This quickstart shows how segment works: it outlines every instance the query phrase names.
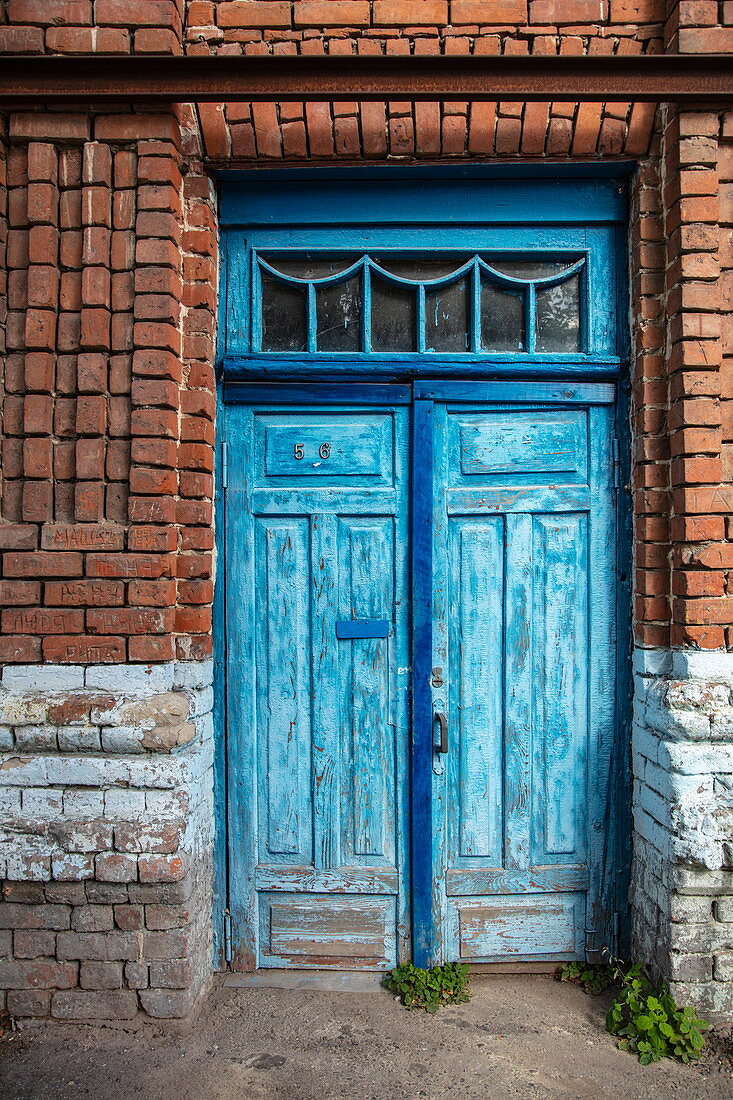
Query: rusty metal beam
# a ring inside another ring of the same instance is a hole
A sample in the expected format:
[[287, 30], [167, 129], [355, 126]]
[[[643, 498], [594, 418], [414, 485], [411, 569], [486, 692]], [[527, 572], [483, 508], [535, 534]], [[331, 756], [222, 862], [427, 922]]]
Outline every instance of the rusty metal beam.
[[733, 103], [733, 54], [708, 55], [584, 56], [434, 56], [172, 56], [168, 55], [59, 57], [53, 56], [5, 56], [0, 63], [0, 105], [7, 107], [89, 101], [99, 104], [126, 101], [144, 104], [188, 101], [397, 100], [438, 100], [671, 101], [683, 104], [701, 103], [725, 106]]

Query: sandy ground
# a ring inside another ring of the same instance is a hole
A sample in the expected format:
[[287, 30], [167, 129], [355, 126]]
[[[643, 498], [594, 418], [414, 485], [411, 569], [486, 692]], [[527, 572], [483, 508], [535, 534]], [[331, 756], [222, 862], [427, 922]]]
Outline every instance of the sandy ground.
[[188, 1035], [176, 1035], [146, 1024], [135, 1032], [73, 1025], [30, 1027], [6, 1033], [0, 1042], [0, 1097], [4, 1100], [126, 1100], [139, 1097], [154, 1100], [333, 1100], [354, 1097], [364, 1100], [468, 1100], [492, 1098], [591, 1098], [648, 1100], [685, 1098], [725, 1100], [733, 1097], [732, 1046], [716, 1040], [701, 1066], [682, 1066], [668, 1061], [646, 1068], [617, 1048], [603, 1026], [607, 997], [594, 998], [545, 976], [474, 978], [470, 1003], [442, 1010], [435, 1016], [405, 1010], [386, 992], [350, 993], [260, 988], [216, 988]]

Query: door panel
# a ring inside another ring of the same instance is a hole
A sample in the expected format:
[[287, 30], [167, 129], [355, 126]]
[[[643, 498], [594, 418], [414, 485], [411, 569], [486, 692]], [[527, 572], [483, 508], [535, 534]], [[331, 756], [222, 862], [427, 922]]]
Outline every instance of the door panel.
[[408, 725], [407, 452], [407, 410], [399, 408], [314, 407], [237, 406], [227, 410], [227, 438], [230, 460], [227, 512], [228, 619], [231, 907], [238, 968], [265, 966], [385, 968], [396, 963], [398, 941], [404, 955], [408, 932], [405, 814], [408, 787], [406, 763]]
[[614, 566], [612, 416], [604, 407], [475, 406], [448, 401], [434, 407], [433, 605], [433, 709], [447, 711], [450, 751], [433, 757], [436, 959], [459, 957], [479, 963], [511, 959], [545, 961], [578, 958], [610, 942], [610, 916], [605, 898], [606, 874], [602, 842], [608, 801], [614, 690], [611, 668], [614, 642]]

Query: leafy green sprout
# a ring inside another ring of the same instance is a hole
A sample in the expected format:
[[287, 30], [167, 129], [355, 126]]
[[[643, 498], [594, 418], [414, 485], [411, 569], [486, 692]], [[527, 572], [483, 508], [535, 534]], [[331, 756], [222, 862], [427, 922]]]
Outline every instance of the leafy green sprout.
[[408, 963], [396, 967], [386, 973], [384, 979], [384, 986], [399, 997], [402, 1004], [409, 1009], [420, 1008], [432, 1014], [445, 1005], [466, 1003], [471, 997], [468, 991], [469, 973], [468, 965], [456, 962], [452, 962], [428, 969], [420, 968]]
[[597, 994], [614, 984], [620, 988], [607, 1013], [606, 1024], [608, 1031], [619, 1038], [619, 1047], [637, 1056], [640, 1063], [646, 1065], [659, 1061], [665, 1057], [687, 1063], [698, 1060], [705, 1044], [704, 1031], [708, 1026], [690, 1007], [677, 1005], [666, 982], [654, 982], [640, 963], [626, 969], [621, 963], [610, 965], [597, 965], [581, 963], [568, 963], [560, 970], [560, 979], [578, 985], [587, 992]]

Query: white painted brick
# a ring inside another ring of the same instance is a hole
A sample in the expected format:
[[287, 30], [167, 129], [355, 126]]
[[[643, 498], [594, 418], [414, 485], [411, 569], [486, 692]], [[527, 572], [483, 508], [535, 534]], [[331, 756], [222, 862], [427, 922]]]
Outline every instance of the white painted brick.
[[641, 693], [637, 690], [635, 690], [632, 706], [632, 724], [646, 727], [646, 695]]
[[652, 761], [657, 761], [659, 752], [660, 738], [655, 733], [644, 726], [639, 724], [634, 724], [632, 731], [632, 749], [643, 756]]
[[674, 867], [672, 871], [672, 884], [674, 889], [680, 893], [686, 893], [713, 896], [729, 893], [733, 895], [733, 870], [722, 870], [711, 871], [681, 867]]
[[22, 812], [32, 818], [45, 819], [51, 820], [60, 817], [63, 812], [63, 791], [51, 788], [27, 788], [22, 791]]
[[43, 758], [45, 765], [49, 783], [61, 786], [75, 786], [104, 787], [118, 784], [123, 785], [129, 784], [130, 778], [129, 768], [125, 761], [117, 759], [107, 759], [99, 757], [64, 756], [50, 757]]
[[155, 665], [112, 665], [88, 666], [86, 670], [85, 685], [89, 688], [97, 688], [122, 694], [139, 693], [146, 695], [166, 692], [172, 690], [174, 663]]
[[729, 923], [733, 924], [733, 897], [719, 898], [714, 902], [713, 909], [716, 920], [723, 923]]
[[703, 896], [672, 894], [669, 899], [669, 911], [670, 919], [676, 923], [682, 922], [689, 923], [709, 923], [712, 918], [712, 902], [710, 896]]
[[185, 818], [189, 816], [187, 812], [190, 802], [188, 791], [180, 790], [176, 791], [162, 790], [145, 790], [145, 801], [146, 811], [149, 816], [181, 817]]
[[731, 694], [730, 687], [715, 682], [692, 680], [671, 680], [667, 687], [665, 698], [666, 705], [672, 711], [696, 711], [709, 715], [722, 708], [729, 706], [731, 701]]
[[11, 852], [7, 854], [6, 869], [6, 879], [13, 881], [48, 881], [51, 877], [51, 864], [50, 855], [43, 853], [28, 852]]
[[714, 870], [719, 869], [722, 863], [722, 846], [718, 838], [703, 831], [684, 828], [681, 832], [673, 831], [670, 839], [672, 859], [676, 862], [688, 864]]
[[692, 743], [665, 741], [660, 743], [659, 764], [662, 768], [688, 775], [730, 774], [733, 769], [733, 745], [704, 743]]
[[174, 667], [173, 680], [173, 688], [187, 688], [192, 689], [209, 687], [213, 682], [213, 661], [208, 660], [199, 662], [177, 662]]
[[705, 923], [689, 923], [682, 922], [668, 924], [668, 945], [670, 949], [682, 954], [690, 954], [707, 953], [712, 955], [715, 945], [715, 926], [713, 922]]
[[117, 788], [105, 791], [104, 798], [104, 815], [107, 820], [127, 821], [138, 820], [145, 817], [146, 812], [145, 791]]
[[713, 959], [708, 953], [692, 954], [680, 954], [672, 952], [669, 958], [668, 975], [673, 980], [700, 982], [707, 982], [712, 979], [713, 967]]
[[84, 666], [37, 664], [35, 665], [7, 665], [2, 671], [2, 687], [13, 692], [30, 692], [74, 690], [84, 687]]
[[0, 820], [20, 813], [22, 788], [18, 787], [0, 787]]
[[191, 716], [195, 717], [207, 714], [212, 711], [214, 699], [213, 696], [213, 688], [210, 686], [197, 691], [190, 691], [186, 693], [190, 701], [190, 712]]
[[666, 828], [669, 826], [670, 818], [669, 804], [654, 791], [649, 787], [643, 784], [638, 793], [638, 805], [651, 817], [658, 823]]
[[699, 711], [678, 709], [672, 710], [665, 704], [655, 700], [649, 702], [646, 709], [646, 721], [651, 729], [656, 731], [668, 738], [710, 741], [711, 721], [708, 715]]
[[94, 856], [80, 853], [65, 853], [51, 858], [51, 869], [53, 879], [61, 881], [80, 881], [93, 878], [95, 873]]
[[672, 675], [679, 680], [694, 679], [706, 680], [733, 685], [733, 653], [717, 650], [683, 650], [672, 652]]
[[663, 858], [668, 858], [671, 848], [671, 837], [668, 831], [661, 826], [656, 820], [649, 815], [639, 806], [635, 806], [633, 811], [635, 829], [655, 847]]
[[139, 727], [119, 726], [101, 728], [101, 741], [102, 747], [105, 752], [120, 754], [131, 753], [135, 754], [144, 753], [146, 748], [141, 744], [146, 732]]
[[715, 955], [714, 962], [713, 973], [716, 981], [721, 982], [733, 982], [733, 953], [726, 952]]
[[651, 676], [660, 677], [669, 675], [672, 667], [672, 656], [671, 651], [665, 648], [644, 648], [636, 645], [633, 654], [633, 671], [644, 676]]
[[659, 796], [666, 799], [670, 799], [672, 790], [669, 771], [659, 766], [651, 761], [646, 761], [644, 772], [644, 783], [653, 790], [657, 792]]
[[631, 758], [632, 766], [632, 775], [634, 780], [644, 782], [646, 769], [650, 762], [640, 753], [632, 750]]
[[47, 696], [22, 694], [0, 691], [0, 725], [12, 727], [43, 725], [47, 719], [49, 701]]
[[57, 729], [52, 726], [46, 725], [42, 726], [22, 726], [16, 728], [16, 742], [15, 747], [17, 751], [22, 753], [43, 752], [54, 752], [57, 747]]
[[189, 775], [185, 767], [180, 764], [181, 758], [170, 753], [163, 756], [146, 756], [135, 757], [131, 756], [127, 758], [128, 773], [130, 777], [130, 786], [142, 788], [171, 788], [190, 785]]
[[93, 726], [64, 726], [58, 728], [58, 747], [61, 752], [99, 752], [101, 748], [100, 732], [98, 728]]
[[0, 727], [0, 752], [2, 752], [13, 749], [15, 743], [12, 729], [5, 727]]
[[711, 738], [714, 740], [733, 740], [733, 707], [728, 706], [717, 709], [711, 716]]
[[11, 786], [43, 786], [48, 782], [48, 778], [46, 765], [47, 757], [35, 756], [23, 756], [15, 754], [1, 754], [0, 759], [0, 784]]
[[205, 713], [195, 719], [194, 724], [197, 732], [197, 736], [203, 740], [207, 740], [213, 738], [214, 733], [213, 720], [211, 713]]
[[104, 792], [82, 789], [66, 789], [64, 793], [64, 814], [67, 818], [92, 820], [102, 818], [104, 813]]

